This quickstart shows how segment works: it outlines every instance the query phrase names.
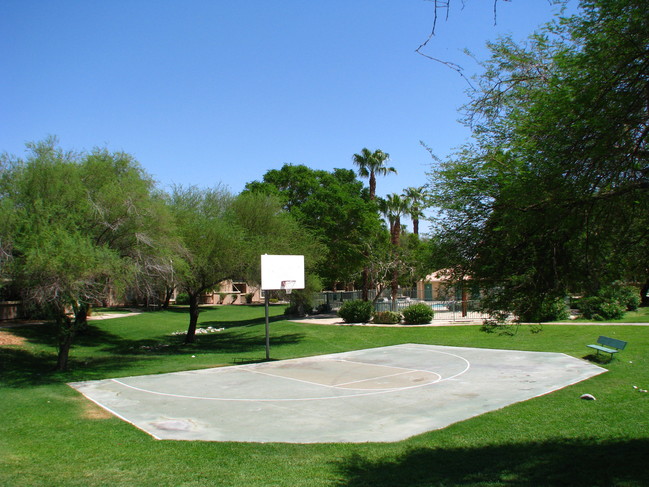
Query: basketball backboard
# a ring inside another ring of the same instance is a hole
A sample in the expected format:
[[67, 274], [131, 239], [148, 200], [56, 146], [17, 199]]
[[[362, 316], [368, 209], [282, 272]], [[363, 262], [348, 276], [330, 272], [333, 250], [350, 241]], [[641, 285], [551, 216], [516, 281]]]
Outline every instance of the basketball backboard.
[[292, 289], [304, 289], [305, 285], [304, 264], [304, 255], [271, 255], [265, 254], [261, 256], [261, 290], [279, 290], [286, 289], [288, 282]]

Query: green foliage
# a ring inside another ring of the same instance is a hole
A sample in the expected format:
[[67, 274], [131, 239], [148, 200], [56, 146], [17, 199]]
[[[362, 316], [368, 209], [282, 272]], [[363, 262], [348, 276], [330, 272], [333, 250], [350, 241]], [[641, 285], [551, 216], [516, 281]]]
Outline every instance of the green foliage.
[[[318, 258], [320, 246], [314, 239], [310, 238], [294, 219], [281, 209], [278, 198], [259, 193], [245, 193], [236, 197], [221, 187], [207, 189], [175, 187], [169, 201], [184, 248], [186, 266], [177, 276], [181, 288], [190, 295], [189, 323], [186, 339], [189, 343], [194, 340], [199, 311], [197, 296], [224, 280], [229, 279], [256, 281], [260, 274], [260, 255], [267, 253], [295, 253], [305, 255], [307, 270]], [[221, 302], [225, 303], [227, 298], [222, 295]]]
[[422, 210], [428, 206], [426, 199], [426, 186], [421, 186], [417, 187], [409, 187], [404, 189], [404, 193], [403, 195], [407, 203], [407, 213], [413, 221], [413, 232], [415, 235], [419, 235], [419, 221], [424, 215]]
[[597, 320], [620, 319], [626, 311], [633, 311], [637, 310], [640, 302], [640, 298], [636, 289], [630, 286], [626, 286], [620, 282], [616, 282], [609, 286], [603, 287], [595, 296], [588, 296], [578, 300], [577, 305], [580, 311], [585, 318]]
[[[34, 306], [46, 307], [54, 312], [59, 328], [59, 368], [64, 369], [76, 329], [85, 324], [88, 307], [127, 291], [138, 296], [151, 296], [164, 287], [165, 278], [173, 274], [171, 264], [175, 251], [174, 229], [162, 200], [154, 190], [152, 181], [130, 155], [97, 149], [88, 154], [65, 152], [58, 147], [55, 137], [40, 142], [28, 144], [29, 153], [25, 160], [3, 156], [3, 170], [0, 174], [1, 213], [8, 212], [12, 215], [11, 222], [0, 224], [0, 265], [10, 261], [8, 276], [20, 287], [24, 299]], [[11, 227], [11, 238], [8, 242], [3, 237], [9, 223]], [[64, 313], [71, 309], [75, 315], [72, 320]]]
[[307, 274], [305, 280], [305, 288], [293, 290], [291, 294], [288, 295], [291, 305], [286, 309], [285, 314], [295, 316], [304, 316], [313, 312], [313, 299], [314, 293], [320, 292], [322, 289], [322, 284], [319, 278], [312, 274]]
[[522, 317], [529, 306], [535, 319], [543, 316], [544, 296], [560, 297], [572, 292], [595, 293], [602, 285], [620, 279], [644, 283], [649, 262], [646, 234], [649, 223], [646, 111], [649, 65], [639, 60], [647, 58], [649, 14], [645, 3], [633, 0], [595, 0], [582, 2], [580, 13], [549, 25], [521, 45], [506, 37], [490, 45], [492, 53], [466, 111], [467, 121], [474, 130], [474, 142], [434, 169], [432, 185], [436, 203], [444, 209], [441, 236], [455, 261], [451, 263], [499, 295], [496, 309], [509, 310]]
[[518, 317], [521, 322], [532, 322], [539, 323], [553, 321], [559, 321], [568, 319], [570, 315], [568, 306], [564, 298], [560, 298], [545, 296], [538, 304], [538, 306], [519, 306], [521, 313]]
[[376, 191], [376, 175], [380, 175], [384, 176], [392, 173], [396, 174], [397, 172], [395, 168], [387, 166], [390, 156], [386, 153], [379, 149], [372, 152], [368, 148], [363, 148], [359, 154], [354, 154], [352, 159], [354, 164], [358, 166], [359, 176], [369, 178], [369, 193], [370, 199], [374, 199]]
[[401, 311], [403, 315], [404, 323], [407, 324], [425, 324], [430, 323], [434, 316], [434, 312], [431, 307], [424, 303], [416, 303], [405, 308]]
[[[338, 282], [348, 282], [361, 273], [366, 261], [367, 248], [382, 230], [381, 222], [375, 204], [369, 200], [367, 192], [352, 170], [335, 169], [331, 172], [311, 169], [303, 165], [294, 165], [286, 164], [279, 170], [270, 170], [263, 177], [263, 182], [256, 181], [246, 184], [246, 190], [241, 194], [258, 193], [279, 197], [285, 211], [289, 213], [309, 235], [312, 243], [318, 243], [324, 247], [318, 253], [320, 260], [313, 259], [315, 272], [322, 278], [325, 286], [331, 288]], [[284, 240], [289, 243], [294, 240], [293, 232], [285, 234]]]
[[380, 324], [395, 324], [400, 323], [401, 319], [401, 314], [396, 312], [390, 311], [379, 311], [373, 313], [373, 317], [372, 319], [373, 323]]
[[609, 319], [618, 319], [622, 317], [625, 311], [625, 307], [617, 301], [608, 299], [600, 296], [589, 296], [581, 299], [578, 304], [580, 311], [585, 318], [601, 321]]
[[620, 281], [616, 281], [610, 285], [604, 287], [599, 291], [598, 295], [602, 297], [618, 303], [625, 308], [625, 311], [633, 311], [637, 310], [640, 304], [640, 298], [638, 290], [635, 287], [626, 285]]
[[343, 303], [338, 311], [338, 315], [347, 323], [369, 323], [372, 317], [373, 307], [372, 302], [359, 300], [351, 300]]
[[177, 305], [188, 305], [189, 303], [189, 295], [186, 293], [178, 293], [175, 301]]

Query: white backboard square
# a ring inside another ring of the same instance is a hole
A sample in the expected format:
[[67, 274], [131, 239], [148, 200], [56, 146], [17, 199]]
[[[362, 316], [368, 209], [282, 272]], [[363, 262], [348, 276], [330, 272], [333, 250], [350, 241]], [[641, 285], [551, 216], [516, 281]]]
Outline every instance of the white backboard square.
[[282, 281], [295, 281], [292, 287], [294, 289], [304, 289], [305, 285], [304, 264], [304, 255], [271, 255], [265, 254], [261, 256], [261, 290], [278, 290], [283, 289]]

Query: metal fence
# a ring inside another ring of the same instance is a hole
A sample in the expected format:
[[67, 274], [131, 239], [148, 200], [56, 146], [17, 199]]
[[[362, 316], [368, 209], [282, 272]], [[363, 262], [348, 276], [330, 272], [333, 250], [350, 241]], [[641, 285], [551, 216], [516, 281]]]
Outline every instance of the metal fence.
[[396, 310], [393, 309], [393, 303], [389, 301], [385, 302], [376, 302], [375, 307], [376, 311], [400, 311], [409, 306], [416, 303], [422, 303], [431, 307], [434, 312], [433, 321], [467, 321], [484, 319], [486, 315], [480, 311], [480, 301], [476, 300], [462, 301], [421, 301], [409, 299], [398, 299], [396, 303]]

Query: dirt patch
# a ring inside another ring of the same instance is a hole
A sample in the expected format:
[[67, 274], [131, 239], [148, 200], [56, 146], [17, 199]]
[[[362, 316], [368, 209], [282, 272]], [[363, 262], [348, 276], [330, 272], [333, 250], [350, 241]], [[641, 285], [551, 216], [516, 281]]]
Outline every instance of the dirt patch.
[[0, 346], [5, 346], [12, 345], [19, 346], [25, 344], [25, 338], [17, 336], [8, 331], [0, 331]]
[[97, 420], [108, 419], [114, 416], [106, 410], [91, 402], [85, 401], [82, 412], [82, 416], [84, 419]]

